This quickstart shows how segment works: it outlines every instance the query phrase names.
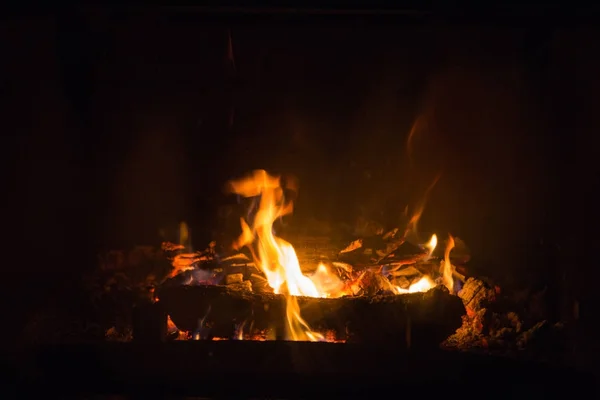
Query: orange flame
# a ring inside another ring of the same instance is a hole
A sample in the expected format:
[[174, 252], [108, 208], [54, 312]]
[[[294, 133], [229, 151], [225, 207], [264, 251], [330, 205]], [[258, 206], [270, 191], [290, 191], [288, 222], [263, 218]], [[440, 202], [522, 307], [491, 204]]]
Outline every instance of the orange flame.
[[[242, 233], [232, 246], [237, 249], [247, 246], [250, 250], [257, 266], [259, 266], [265, 275], [268, 283], [275, 293], [286, 295], [286, 339], [297, 341], [312, 341], [325, 340], [322, 335], [313, 331], [301, 315], [297, 296], [333, 298], [353, 294], [355, 282], [344, 282], [337, 276], [331, 273], [324, 264], [320, 264], [311, 277], [303, 275], [294, 247], [289, 243], [273, 234], [273, 223], [279, 218], [292, 213], [294, 203], [285, 199], [280, 177], [270, 175], [264, 170], [257, 170], [245, 178], [228, 182], [231, 192], [246, 197], [260, 197], [258, 210], [251, 225], [241, 217]], [[435, 283], [430, 277], [425, 276], [405, 289], [394, 286], [390, 288], [400, 294], [405, 293], [424, 292], [434, 287]], [[449, 261], [449, 254], [455, 243], [451, 236], [442, 267], [443, 283], [452, 291], [452, 267]], [[438, 180], [439, 175], [426, 191], [425, 199], [420, 203], [406, 230], [416, 232], [416, 226], [425, 206], [427, 196]], [[437, 246], [438, 237], [434, 234], [424, 246], [428, 251], [429, 257]]]
[[316, 341], [324, 338], [317, 333], [313, 332], [300, 315], [300, 308], [295, 296], [325, 297], [325, 293], [320, 293], [311, 279], [302, 273], [296, 253], [292, 245], [286, 241], [274, 235], [272, 227], [276, 219], [292, 212], [294, 203], [285, 201], [279, 177], [271, 176], [264, 170], [256, 170], [248, 177], [240, 180], [229, 182], [232, 192], [245, 197], [260, 196], [260, 203], [251, 228], [242, 218], [242, 234], [234, 245], [238, 248], [244, 246], [250, 247], [256, 263], [263, 271], [269, 284], [273, 288], [275, 293], [284, 293], [286, 297], [287, 335], [288, 340], [305, 340]]
[[414, 293], [421, 292], [425, 292], [432, 288], [436, 286], [434, 281], [428, 276], [423, 276], [420, 280], [410, 285], [408, 289], [404, 289], [396, 286], [396, 290], [398, 294]]
[[442, 263], [442, 281], [443, 285], [447, 287], [450, 292], [453, 293], [454, 282], [453, 277], [454, 268], [450, 261], [450, 253], [455, 246], [455, 242], [453, 237], [450, 234], [445, 251], [444, 259]]
[[433, 234], [428, 242], [423, 246], [428, 249], [428, 253], [427, 258], [430, 258], [437, 246], [438, 238], [437, 240], [437, 235]]

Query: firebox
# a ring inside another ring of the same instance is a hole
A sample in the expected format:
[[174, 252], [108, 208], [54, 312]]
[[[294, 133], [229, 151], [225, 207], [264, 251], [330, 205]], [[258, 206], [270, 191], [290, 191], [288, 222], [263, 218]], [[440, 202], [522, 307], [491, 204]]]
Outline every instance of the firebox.
[[[98, 140], [81, 140], [79, 172], [95, 184], [77, 183], [90, 216], [75, 222], [91, 227], [83, 252], [99, 254], [94, 267], [76, 269], [73, 289], [61, 282], [54, 297], [30, 313], [13, 359], [20, 387], [61, 395], [282, 398], [387, 396], [389, 392], [419, 395], [461, 393], [481, 388], [483, 393], [532, 396], [556, 391], [556, 386], [593, 388], [594, 380], [581, 353], [590, 346], [579, 314], [585, 307], [573, 250], [565, 256], [566, 222], [558, 224], [547, 215], [559, 215], [566, 203], [554, 185], [563, 168], [554, 164], [564, 145], [529, 134], [546, 132], [555, 122], [547, 88], [554, 84], [539, 52], [558, 65], [574, 58], [558, 52], [560, 27], [539, 30], [473, 21], [456, 26], [456, 14], [391, 10], [372, 11], [172, 8], [156, 9], [78, 9], [57, 18], [57, 55], [66, 95], [83, 130]], [[79, 41], [64, 33], [77, 25]], [[83, 54], [76, 63], [64, 54]]]

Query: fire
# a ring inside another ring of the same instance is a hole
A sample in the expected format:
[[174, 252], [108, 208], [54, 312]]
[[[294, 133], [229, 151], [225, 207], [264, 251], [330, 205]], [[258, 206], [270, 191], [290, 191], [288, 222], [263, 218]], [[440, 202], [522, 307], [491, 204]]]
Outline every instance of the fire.
[[[293, 202], [285, 198], [281, 177], [269, 175], [265, 170], [257, 170], [245, 178], [229, 182], [229, 188], [231, 192], [244, 197], [259, 197], [258, 209], [253, 219], [248, 222], [244, 217], [240, 220], [242, 232], [238, 239], [232, 244], [235, 250], [247, 246], [250, 250], [256, 264], [263, 272], [269, 285], [275, 293], [284, 295], [286, 299], [286, 336], [288, 340], [301, 341], [316, 341], [325, 340], [323, 335], [313, 331], [301, 315], [299, 304], [296, 296], [331, 298], [354, 294], [355, 282], [343, 282], [337, 275], [330, 272], [326, 265], [320, 264], [311, 276], [304, 275], [294, 248], [290, 243], [275, 235], [273, 231], [273, 224], [279, 218], [289, 214], [293, 211]], [[451, 292], [453, 288], [452, 274], [453, 268], [449, 260], [449, 255], [454, 245], [453, 237], [450, 237], [441, 269], [443, 283]], [[399, 294], [406, 293], [424, 292], [437, 285], [429, 276], [425, 276], [405, 289], [395, 286], [389, 288]], [[427, 258], [431, 256], [437, 245], [438, 240], [435, 233], [423, 247], [427, 252]], [[422, 203], [409, 223], [408, 230], [414, 231], [424, 205]], [[428, 190], [435, 185], [435, 180]]]
[[289, 295], [296, 296], [323, 297], [319, 294], [315, 285], [310, 279], [302, 274], [296, 252], [291, 244], [273, 234], [272, 226], [276, 219], [288, 214], [293, 210], [293, 202], [286, 203], [283, 194], [283, 189], [280, 185], [280, 178], [271, 176], [265, 170], [257, 170], [248, 178], [238, 181], [231, 182], [231, 187], [234, 193], [248, 197], [260, 196], [259, 208], [256, 214], [252, 228], [242, 219], [242, 234], [235, 245], [241, 247], [251, 244], [256, 238], [257, 250], [252, 248], [253, 256], [265, 275], [270, 286], [274, 289], [275, 293], [280, 293], [285, 290]]
[[287, 337], [290, 340], [307, 340], [314, 341], [323, 340], [323, 336], [312, 331], [300, 315], [300, 308], [295, 296], [326, 297], [326, 293], [320, 293], [313, 281], [302, 273], [296, 253], [292, 245], [286, 241], [274, 235], [273, 230], [273, 223], [279, 218], [292, 212], [294, 204], [290, 201], [286, 202], [280, 178], [272, 176], [263, 170], [255, 170], [252, 175], [244, 179], [230, 182], [232, 192], [245, 197], [251, 197], [260, 196], [259, 207], [251, 227], [244, 219], [241, 220], [242, 234], [235, 245], [240, 247], [249, 245], [256, 263], [262, 270], [275, 293], [283, 293], [286, 297]]
[[[406, 289], [396, 286], [395, 289], [398, 294], [404, 294], [409, 293], [424, 292], [436, 286], [435, 282], [428, 276], [423, 276], [420, 280], [412, 284]], [[421, 247], [427, 250], [427, 255], [426, 259], [429, 259], [432, 255], [437, 246], [438, 240], [437, 235], [433, 234], [428, 242]]]
[[452, 294], [454, 287], [454, 283], [453, 276], [454, 268], [450, 261], [450, 253], [455, 245], [454, 239], [450, 234], [448, 241], [445, 251], [444, 258], [441, 268], [442, 280], [443, 285], [447, 287]]
[[424, 248], [428, 249], [428, 253], [427, 257], [430, 258], [437, 246], [438, 238], [437, 240], [437, 235], [433, 234], [429, 241], [423, 246]]
[[337, 275], [333, 274], [323, 263], [320, 263], [315, 272], [310, 278], [315, 285], [321, 297], [333, 298], [351, 294], [349, 286], [340, 280]]
[[[292, 340], [307, 340], [314, 341], [323, 340], [323, 336], [313, 331], [301, 317], [299, 304], [295, 296], [320, 297], [337, 297], [352, 294], [351, 285], [343, 283], [338, 277], [331, 273], [324, 264], [320, 264], [314, 274], [309, 277], [303, 274], [295, 251], [292, 245], [273, 233], [273, 224], [276, 219], [293, 212], [293, 202], [286, 202], [280, 178], [269, 175], [265, 170], [256, 170], [247, 178], [230, 182], [230, 187], [232, 192], [245, 197], [260, 197], [259, 207], [251, 226], [242, 217], [241, 222], [242, 233], [233, 246], [237, 249], [246, 246], [250, 247], [255, 262], [262, 270], [275, 293], [283, 293], [286, 297], [287, 339]], [[435, 286], [432, 279], [426, 276], [406, 289], [395, 287], [397, 293], [410, 293], [426, 291]], [[425, 246], [429, 257], [437, 246], [437, 236], [433, 235]], [[421, 215], [419, 211], [411, 221], [412, 229]]]
[[407, 289], [403, 289], [399, 287], [396, 287], [397, 293], [400, 294], [424, 292], [436, 286], [435, 282], [430, 278], [427, 275], [420, 279], [420, 280], [413, 284]]

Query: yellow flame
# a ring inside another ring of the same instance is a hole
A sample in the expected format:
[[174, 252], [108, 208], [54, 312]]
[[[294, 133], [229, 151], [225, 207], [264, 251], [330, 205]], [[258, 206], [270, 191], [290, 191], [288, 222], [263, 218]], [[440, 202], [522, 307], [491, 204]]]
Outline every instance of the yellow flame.
[[242, 218], [242, 234], [234, 246], [238, 247], [255, 244], [251, 248], [256, 264], [260, 266], [275, 293], [282, 293], [286, 295], [287, 336], [288, 340], [307, 340], [314, 341], [324, 339], [319, 334], [312, 332], [309, 326], [300, 316], [300, 308], [295, 296], [324, 297], [317, 289], [313, 281], [302, 273], [296, 253], [292, 245], [286, 241], [274, 235], [272, 227], [276, 219], [292, 212], [293, 208], [292, 202], [286, 202], [283, 193], [283, 189], [280, 184], [280, 177], [271, 176], [265, 170], [256, 170], [249, 177], [239, 180], [230, 182], [231, 189], [234, 193], [247, 197], [261, 196], [259, 206], [251, 228]]
[[437, 246], [438, 240], [436, 234], [433, 234], [428, 242], [423, 246], [428, 249], [428, 259], [432, 255]]
[[453, 292], [454, 281], [453, 278], [453, 272], [454, 268], [450, 261], [450, 254], [451, 250], [455, 247], [455, 243], [453, 238], [450, 234], [445, 251], [444, 259], [442, 263], [442, 282], [444, 286], [446, 286], [451, 293]]
[[[255, 262], [261, 269], [265, 275], [268, 283], [275, 293], [286, 295], [286, 336], [288, 340], [323, 341], [323, 336], [311, 330], [309, 324], [302, 318], [298, 301], [295, 296], [320, 297], [334, 298], [355, 293], [354, 282], [345, 283], [336, 275], [330, 272], [325, 264], [320, 264], [316, 270], [310, 277], [303, 274], [294, 247], [283, 239], [274, 235], [273, 224], [277, 219], [291, 213], [293, 209], [293, 203], [285, 199], [280, 177], [270, 175], [264, 170], [257, 170], [247, 177], [229, 182], [229, 187], [232, 192], [245, 197], [260, 197], [258, 210], [251, 225], [242, 217], [241, 222], [242, 233], [232, 246], [237, 249], [247, 246], [251, 251]], [[430, 277], [425, 276], [406, 289], [393, 286], [397, 293], [410, 293], [427, 291], [436, 285]], [[424, 200], [411, 219], [409, 227], [416, 230], [416, 224], [424, 208]], [[436, 247], [438, 239], [435, 233], [425, 246], [430, 257]], [[437, 178], [427, 190], [425, 198], [437, 181]], [[297, 190], [296, 183], [293, 190]]]
[[321, 297], [334, 298], [349, 294], [351, 294], [351, 292], [337, 275], [333, 274], [323, 263], [320, 263], [316, 270], [310, 278], [315, 285]]
[[324, 340], [323, 335], [312, 331], [310, 327], [300, 315], [300, 308], [296, 297], [289, 295], [286, 298], [287, 338], [294, 341], [320, 341]]
[[396, 287], [397, 293], [399, 294], [414, 293], [421, 292], [425, 292], [432, 288], [436, 286], [432, 279], [427, 276], [424, 276], [418, 281], [410, 285], [408, 289], [403, 289], [400, 287]]

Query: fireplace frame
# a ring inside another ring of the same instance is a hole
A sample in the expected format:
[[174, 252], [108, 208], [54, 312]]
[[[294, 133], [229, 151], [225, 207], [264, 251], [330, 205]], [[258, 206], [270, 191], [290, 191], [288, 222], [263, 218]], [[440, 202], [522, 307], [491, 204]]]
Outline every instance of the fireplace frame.
[[593, 376], [575, 370], [506, 358], [446, 351], [413, 352], [387, 346], [275, 341], [267, 342], [243, 341], [181, 341], [166, 343], [109, 343], [49, 345], [33, 348], [18, 356], [17, 382], [23, 390], [55, 395], [115, 395], [160, 397], [184, 396], [262, 398], [299, 398], [388, 396], [392, 393], [441, 395], [474, 390], [481, 395], [492, 394], [531, 397], [563, 389], [593, 390], [595, 383]]

